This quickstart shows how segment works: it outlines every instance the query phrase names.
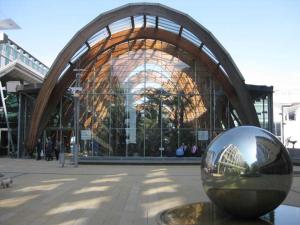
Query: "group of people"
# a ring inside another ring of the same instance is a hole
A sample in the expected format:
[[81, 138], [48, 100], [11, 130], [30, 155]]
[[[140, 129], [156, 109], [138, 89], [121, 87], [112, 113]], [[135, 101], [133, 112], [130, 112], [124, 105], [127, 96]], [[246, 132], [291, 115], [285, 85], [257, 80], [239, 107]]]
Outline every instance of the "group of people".
[[176, 157], [193, 156], [191, 157], [195, 156], [199, 156], [200, 152], [198, 149], [199, 148], [195, 145], [194, 145], [191, 147], [189, 147], [183, 143], [182, 144], [179, 148], [176, 149]]
[[37, 160], [41, 160], [43, 155], [46, 161], [50, 161], [53, 160], [53, 156], [55, 156], [56, 160], [60, 160], [60, 163], [63, 167], [64, 165], [64, 161], [65, 145], [65, 141], [61, 142], [59, 141], [61, 140], [57, 140], [54, 142], [50, 139], [52, 138], [48, 138], [45, 144], [45, 149], [43, 152], [43, 144], [41, 140], [39, 138], [36, 146], [37, 154]]

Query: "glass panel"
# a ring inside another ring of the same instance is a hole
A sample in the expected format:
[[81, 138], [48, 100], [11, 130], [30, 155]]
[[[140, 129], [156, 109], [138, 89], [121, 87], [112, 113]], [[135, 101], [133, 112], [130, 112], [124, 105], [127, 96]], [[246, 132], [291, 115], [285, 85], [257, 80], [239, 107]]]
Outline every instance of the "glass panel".
[[66, 96], [63, 98], [62, 109], [62, 127], [69, 128], [71, 128], [73, 123], [73, 108], [74, 110], [73, 102], [73, 98], [70, 96]]
[[161, 30], [162, 29], [178, 34], [180, 29], [180, 25], [176, 24], [173, 22], [167, 19], [160, 17], [159, 18], [159, 22], [158, 26]]
[[[18, 99], [16, 94], [14, 93], [8, 93], [6, 98], [5, 101], [7, 109], [7, 112], [8, 120], [10, 124], [10, 128], [17, 128], [18, 116]], [[3, 114], [3, 111], [0, 113]]]
[[144, 20], [143, 16], [134, 16], [134, 20], [135, 28], [138, 28], [143, 27], [144, 21]]
[[254, 104], [256, 111], [261, 127], [265, 129], [269, 129], [268, 124], [268, 119], [269, 121], [268, 114], [268, 98], [267, 96], [263, 96], [259, 99], [255, 100]]
[[209, 48], [208, 48], [204, 45], [201, 50], [207, 54], [216, 64], [219, 63], [219, 62], [216, 57], [210, 50]]
[[111, 75], [111, 69], [110, 65], [106, 64], [105, 64], [97, 71], [96, 72], [94, 78], [94, 92], [99, 93], [109, 94], [110, 92], [110, 87], [111, 89], [110, 82], [111, 78], [110, 73]]
[[144, 156], [143, 148], [144, 146], [144, 130], [145, 129], [141, 128], [136, 129], [128, 128], [126, 130], [126, 139], [127, 147], [126, 145], [127, 156], [131, 156], [136, 157]]
[[221, 64], [219, 67], [221, 71], [222, 69], [223, 74], [224, 73], [227, 77], [228, 75], [225, 69]]
[[[199, 150], [205, 147], [209, 140], [198, 140], [198, 131], [206, 130], [211, 138], [213, 131], [225, 129], [225, 121], [232, 120], [229, 116], [228, 102], [220, 85], [213, 83], [213, 78], [204, 65], [194, 60], [192, 55], [164, 42], [149, 40], [137, 40], [133, 42], [128, 42], [129, 46], [124, 43], [121, 50], [117, 48], [107, 56], [107, 60], [84, 77], [82, 84], [83, 90], [80, 100], [81, 122], [82, 129], [92, 129], [92, 140], [81, 143], [83, 155], [129, 157], [155, 157], [176, 156], [176, 149], [184, 143], [186, 152], [185, 156], [195, 156], [192, 152], [193, 145]], [[171, 55], [167, 52], [163, 52], [158, 49], [152, 49], [153, 45], [175, 51], [176, 55]], [[72, 114], [73, 107], [72, 98], [65, 107]], [[148, 17], [149, 21], [155, 22], [154, 17]], [[135, 17], [136, 21], [144, 17]], [[125, 52], [119, 56], [119, 51]], [[126, 51], [127, 46], [130, 50]]]
[[96, 33], [91, 37], [88, 40], [89, 45], [92, 46], [96, 44], [98, 42], [108, 37], [109, 36], [108, 32], [106, 28], [103, 29]]
[[159, 151], [161, 140], [161, 131], [158, 127], [158, 129], [146, 129], [145, 132], [145, 152], [146, 156], [156, 157], [160, 157], [160, 149]]
[[85, 44], [80, 47], [80, 48], [73, 56], [70, 60], [70, 62], [74, 63], [79, 58], [85, 53], [89, 50], [88, 46]]
[[105, 124], [101, 124], [101, 122], [98, 126], [94, 126], [93, 129], [93, 136], [91, 149], [93, 153], [91, 153], [95, 156], [107, 156], [109, 155], [109, 151], [112, 149], [109, 143], [109, 130]]
[[156, 25], [156, 17], [155, 16], [151, 16], [147, 15], [146, 18], [147, 22], [146, 20], [146, 26], [149, 27], [155, 27]]
[[202, 42], [200, 41], [198, 37], [197, 37], [192, 33], [186, 29], [184, 28], [183, 27], [182, 36], [183, 37], [192, 42], [194, 45], [199, 46], [200, 46]]
[[177, 95], [170, 95], [166, 93], [165, 93], [161, 96], [162, 100], [162, 127], [164, 128], [173, 129], [177, 128], [178, 124], [178, 100]]
[[197, 145], [196, 140], [196, 133], [194, 129], [179, 129], [179, 140], [180, 146], [183, 146], [184, 152], [184, 156], [186, 157], [191, 156], [191, 150], [193, 145]]
[[124, 129], [113, 129], [115, 128], [111, 129], [111, 147], [112, 151], [111, 156], [126, 156], [126, 130]]
[[125, 128], [127, 124], [126, 125], [127, 114], [125, 109], [126, 107], [126, 96], [122, 95], [114, 95], [112, 96], [111, 107], [111, 127], [114, 128]]
[[214, 118], [214, 128], [213, 130], [219, 133], [219, 132], [229, 128], [228, 125], [228, 116], [229, 114], [228, 101], [225, 95], [221, 89], [216, 89], [215, 91], [215, 95]]
[[167, 129], [163, 129], [163, 141], [164, 153], [163, 151], [164, 156], [169, 157], [175, 157], [176, 155], [176, 150], [178, 147], [178, 135], [179, 137], [178, 128], [177, 130], [174, 126]]
[[129, 17], [122, 19], [115, 22], [109, 25], [109, 28], [112, 34], [115, 33], [119, 32], [123, 30], [127, 30], [132, 28], [131, 25], [131, 21], [130, 17]]

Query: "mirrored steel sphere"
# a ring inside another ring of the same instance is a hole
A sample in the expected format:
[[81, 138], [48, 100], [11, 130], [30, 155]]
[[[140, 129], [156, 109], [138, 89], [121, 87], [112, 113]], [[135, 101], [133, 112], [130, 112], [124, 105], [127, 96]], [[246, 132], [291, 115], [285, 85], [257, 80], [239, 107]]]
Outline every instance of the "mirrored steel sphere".
[[290, 189], [292, 181], [292, 164], [288, 152], [280, 141], [271, 133], [263, 129], [251, 126], [241, 126], [229, 130], [217, 136], [208, 147], [203, 159], [201, 169], [202, 181], [204, 189], [210, 199], [220, 208], [237, 217], [250, 218], [258, 217], [276, 208], [286, 197]]

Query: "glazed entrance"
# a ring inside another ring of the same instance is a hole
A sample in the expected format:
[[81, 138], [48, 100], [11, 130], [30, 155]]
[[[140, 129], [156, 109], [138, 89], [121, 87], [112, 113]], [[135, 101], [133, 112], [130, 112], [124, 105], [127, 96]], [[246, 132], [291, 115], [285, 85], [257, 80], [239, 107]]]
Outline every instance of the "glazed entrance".
[[[79, 98], [80, 112], [79, 126], [81, 131], [80, 147], [82, 156], [102, 156], [149, 157], [167, 157], [176, 155], [176, 149], [183, 145], [185, 152], [185, 156], [199, 156], [201, 152], [216, 133], [234, 126], [238, 123], [237, 119], [220, 85], [214, 80], [212, 76], [199, 61], [195, 60], [192, 55], [170, 44], [158, 40], [145, 39], [126, 42], [117, 46], [97, 58], [93, 65], [81, 78], [82, 91]], [[68, 110], [74, 110], [71, 106]]]

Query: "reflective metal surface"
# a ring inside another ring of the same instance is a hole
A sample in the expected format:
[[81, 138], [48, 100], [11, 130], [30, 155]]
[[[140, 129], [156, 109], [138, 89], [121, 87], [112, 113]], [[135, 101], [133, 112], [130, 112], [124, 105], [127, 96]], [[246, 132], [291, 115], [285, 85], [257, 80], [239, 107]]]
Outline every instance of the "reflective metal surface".
[[227, 214], [223, 211], [218, 209], [213, 203], [208, 202], [204, 203], [195, 203], [181, 206], [161, 212], [157, 218], [158, 224], [163, 225], [288, 225], [299, 225], [300, 217], [300, 208], [291, 206], [281, 205], [274, 210], [259, 218], [251, 219], [238, 219]]
[[255, 218], [265, 214], [278, 206], [286, 197], [290, 189], [292, 181], [292, 166], [290, 158], [287, 151], [280, 141], [271, 133], [263, 129], [250, 126], [240, 126], [227, 131], [217, 136], [208, 147], [203, 159], [201, 171], [202, 183], [205, 191], [210, 199], [220, 208], [237, 217], [250, 218]]

